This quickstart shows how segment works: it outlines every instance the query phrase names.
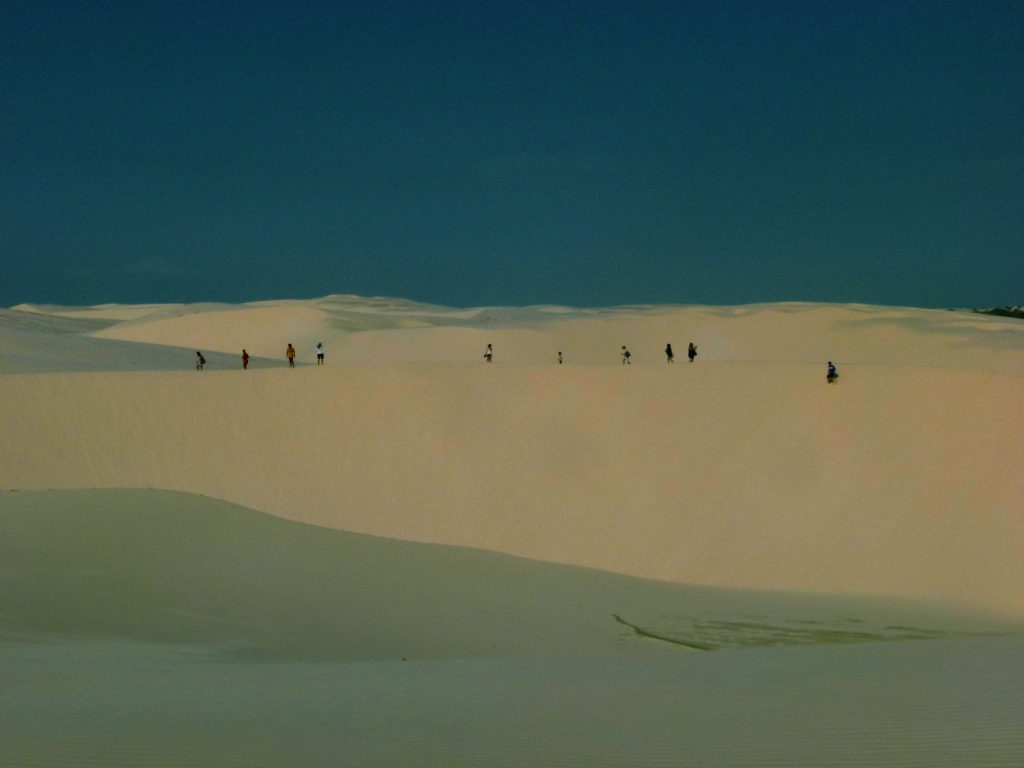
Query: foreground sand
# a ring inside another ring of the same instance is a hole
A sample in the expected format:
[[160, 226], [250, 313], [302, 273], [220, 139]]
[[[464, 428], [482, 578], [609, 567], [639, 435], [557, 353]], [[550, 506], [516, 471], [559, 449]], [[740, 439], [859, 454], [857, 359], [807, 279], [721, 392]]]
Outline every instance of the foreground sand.
[[211, 499], [159, 491], [0, 492], [0, 528], [5, 554], [0, 583], [6, 606], [0, 618], [0, 717], [6, 726], [0, 765], [421, 765], [754, 766], [907, 765], [1011, 766], [1023, 748], [1024, 638], [1015, 626], [901, 601], [688, 587], [444, 546], [394, 542], [294, 524]]
[[[1024, 489], [1017, 443], [1024, 421], [1024, 323], [962, 313], [859, 306], [643, 307], [591, 310], [551, 307], [457, 310], [394, 300], [329, 297], [311, 302], [92, 308], [20, 307], [0, 319], [0, 490], [2, 570], [0, 721], [14, 723], [0, 765], [128, 764], [323, 765], [1015, 765], [1021, 752], [1024, 561]], [[282, 352], [289, 341], [301, 351], [299, 369], [286, 369]], [[328, 366], [310, 366], [316, 341], [327, 343]], [[839, 385], [822, 381], [827, 358], [840, 365]], [[682, 353], [692, 338], [702, 353], [691, 367]], [[191, 370], [195, 348], [207, 354], [207, 371]], [[236, 360], [243, 345], [255, 358], [248, 372]], [[634, 366], [618, 364], [622, 343], [634, 352]], [[670, 340], [678, 362], [666, 366], [661, 351]], [[496, 363], [481, 362], [484, 344], [495, 344]]]

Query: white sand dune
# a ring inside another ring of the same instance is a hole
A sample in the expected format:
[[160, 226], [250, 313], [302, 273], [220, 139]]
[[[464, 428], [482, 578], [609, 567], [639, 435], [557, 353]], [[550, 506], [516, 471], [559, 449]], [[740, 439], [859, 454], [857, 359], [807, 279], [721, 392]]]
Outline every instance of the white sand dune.
[[[0, 626], [9, 638], [1, 662], [0, 721], [17, 723], [0, 765], [69, 764], [85, 749], [101, 764], [319, 765], [336, 761], [342, 740], [358, 765], [676, 765], [833, 765], [1012, 765], [1024, 746], [1019, 730], [1021, 636], [973, 637], [1024, 622], [1024, 480], [1017, 447], [1024, 422], [1024, 323], [967, 313], [849, 305], [779, 304], [743, 307], [443, 308], [390, 299], [333, 296], [309, 301], [131, 307], [22, 307], [0, 313], [0, 488], [0, 512], [14, 521], [0, 542]], [[65, 735], [42, 750], [33, 705], [57, 714]], [[271, 722], [288, 722], [301, 737], [259, 738]], [[299, 369], [287, 370], [282, 352], [289, 341], [299, 350]], [[838, 385], [823, 382], [828, 358], [841, 367]], [[62, 678], [44, 685], [33, 670], [53, 666]], [[327, 344], [327, 367], [312, 366], [317, 341]], [[207, 371], [192, 370], [195, 349], [207, 355]], [[216, 678], [223, 692], [206, 699], [204, 681]], [[239, 370], [242, 346], [255, 357], [250, 371]], [[115, 682], [103, 694], [88, 667]], [[843, 637], [889, 643], [837, 647]], [[618, 364], [623, 343], [635, 354], [631, 367]], [[691, 339], [701, 352], [693, 366], [684, 357]], [[664, 343], [675, 346], [677, 363], [665, 364]], [[481, 360], [486, 343], [495, 344], [495, 363]], [[813, 648], [770, 648], [797, 639]], [[226, 503], [145, 489], [201, 494]]]
[[1018, 625], [945, 611], [934, 606], [869, 598], [733, 590], [672, 584], [450, 546], [395, 541], [303, 525], [204, 497], [165, 491], [119, 490], [0, 492], [0, 529], [4, 542], [4, 569], [0, 578], [6, 606], [0, 618], [0, 638], [104, 638], [188, 645], [214, 658], [303, 661], [383, 661], [469, 658], [642, 655], [660, 642], [665, 648], [707, 650], [769, 646], [890, 641], [1002, 633]]
[[[286, 343], [293, 343], [307, 362], [320, 340], [340, 359], [346, 362], [478, 362], [485, 343], [495, 344], [498, 361], [512, 363], [551, 363], [559, 350], [572, 364], [617, 364], [621, 345], [630, 346], [634, 364], [662, 363], [665, 343], [672, 343], [681, 358], [689, 341], [697, 342], [702, 360], [745, 362], [824, 362], [830, 358], [846, 364], [877, 364], [981, 370], [1024, 376], [1024, 346], [1019, 321], [964, 312], [866, 306], [791, 303], [728, 307], [621, 307], [590, 310], [554, 307], [453, 309], [396, 300], [334, 296], [311, 301], [265, 302], [236, 306], [174, 306], [160, 312], [149, 306], [144, 315], [95, 331], [97, 337], [218, 351], [238, 355], [243, 347], [260, 356], [281, 359]], [[96, 316], [110, 317], [109, 307]]]
[[[469, 546], [652, 578], [720, 586], [870, 593], [956, 601], [1019, 616], [1024, 612], [1022, 480], [1015, 445], [1024, 421], [1024, 326], [1017, 321], [965, 313], [851, 305], [773, 304], [742, 307], [492, 308], [457, 310], [392, 299], [335, 296], [309, 301], [91, 308], [32, 307], [0, 314], [3, 370], [24, 374], [0, 377], [0, 429], [21, 437], [0, 446], [0, 488], [155, 487], [204, 494], [317, 525], [395, 538]], [[245, 345], [260, 366], [281, 369], [240, 371], [237, 353]], [[282, 353], [289, 339], [300, 351], [300, 370], [286, 370]], [[840, 384], [823, 384], [823, 360], [840, 363]], [[318, 339], [328, 344], [328, 366], [310, 366]], [[487, 339], [496, 345], [496, 363], [485, 366], [480, 355]], [[701, 349], [695, 365], [685, 362], [685, 345], [692, 337]], [[678, 362], [665, 365], [662, 341], [675, 341]], [[634, 366], [619, 365], [619, 341], [631, 346]], [[196, 348], [206, 351], [208, 371], [191, 371]], [[106, 367], [103, 373], [43, 373], [61, 369]], [[559, 349], [570, 364], [553, 363]]]
[[1024, 636], [1004, 635], [1008, 627], [899, 602], [687, 587], [455, 548], [380, 540], [289, 523], [215, 500], [160, 491], [0, 492], [0, 587], [5, 609], [0, 615], [0, 719], [5, 724], [0, 765], [361, 765], [658, 766], [685, 763], [715, 766], [1010, 765], [1022, 748]]

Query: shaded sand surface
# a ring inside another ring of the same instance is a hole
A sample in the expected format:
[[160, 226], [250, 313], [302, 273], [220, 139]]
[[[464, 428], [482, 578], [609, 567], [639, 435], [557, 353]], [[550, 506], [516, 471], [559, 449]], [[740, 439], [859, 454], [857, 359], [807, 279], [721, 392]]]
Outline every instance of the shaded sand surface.
[[[6, 310], [0, 308], [0, 373], [79, 371], [137, 371], [186, 370], [195, 366], [195, 349], [183, 348], [180, 344], [172, 347], [97, 337], [91, 334], [95, 329], [108, 327], [116, 321], [103, 317], [93, 317], [88, 311], [82, 316]], [[210, 366], [224, 368], [237, 366], [238, 356], [215, 352], [204, 352]], [[271, 365], [270, 361], [253, 358], [249, 367], [256, 368]]]
[[0, 766], [309, 766], [424, 767], [478, 766], [607, 768], [701, 766], [728, 768], [934, 767], [1019, 768], [1024, 748], [1022, 696], [1024, 647], [1015, 637], [826, 647], [815, 646], [682, 655], [672, 658], [457, 659], [407, 662], [212, 664], [177, 648], [107, 645], [22, 646], [0, 656], [0, 713], [5, 727]]
[[383, 540], [288, 522], [216, 500], [160, 490], [0, 493], [0, 679], [0, 720], [5, 724], [0, 765], [51, 765], [670, 766], [1012, 765], [1024, 749], [1024, 641], [1020, 625], [898, 600], [716, 589], [669, 584], [453, 547]]

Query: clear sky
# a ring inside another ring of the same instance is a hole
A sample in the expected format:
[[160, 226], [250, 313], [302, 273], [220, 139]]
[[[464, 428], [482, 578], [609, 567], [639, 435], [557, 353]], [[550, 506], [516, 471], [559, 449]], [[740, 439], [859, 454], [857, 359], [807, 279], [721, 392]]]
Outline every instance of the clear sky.
[[936, 307], [1024, 304], [1024, 1], [661, 2], [462, 2], [218, 2], [61, 2], [0, 0], [0, 304], [207, 301], [307, 298], [333, 293], [397, 296], [460, 306], [507, 304], [739, 303], [786, 300], [844, 301]]

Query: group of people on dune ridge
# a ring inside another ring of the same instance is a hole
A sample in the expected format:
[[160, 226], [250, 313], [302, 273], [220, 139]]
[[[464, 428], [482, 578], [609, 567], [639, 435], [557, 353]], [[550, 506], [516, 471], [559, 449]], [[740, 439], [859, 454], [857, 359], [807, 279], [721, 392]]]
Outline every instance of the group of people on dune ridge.
[[[833, 384], [839, 376], [836, 367], [832, 361], [827, 362], [826, 383]], [[290, 368], [295, 368], [296, 351], [292, 343], [288, 343], [285, 355]], [[325, 349], [322, 342], [318, 342], [315, 349], [317, 365], [322, 367], [325, 362]], [[621, 346], [622, 365], [631, 365], [632, 355], [626, 345]], [[485, 362], [492, 363], [494, 356], [493, 345], [488, 342], [483, 355]], [[671, 343], [667, 343], [664, 351], [667, 363], [674, 364], [674, 353]], [[687, 356], [691, 364], [698, 354], [696, 345], [691, 341], [688, 346]], [[196, 351], [196, 370], [203, 370], [207, 360], [200, 351]], [[247, 350], [243, 348], [241, 359], [243, 369], [247, 369], [250, 358]], [[563, 364], [563, 354], [560, 349], [557, 353], [557, 361], [559, 365]]]

